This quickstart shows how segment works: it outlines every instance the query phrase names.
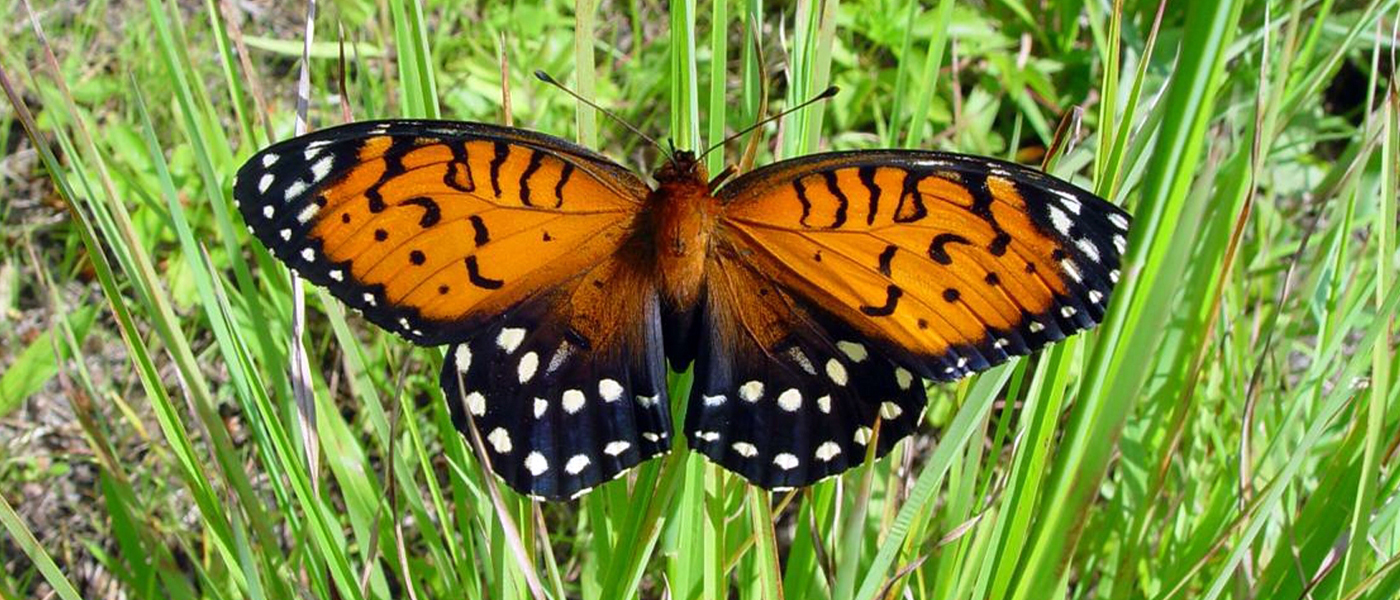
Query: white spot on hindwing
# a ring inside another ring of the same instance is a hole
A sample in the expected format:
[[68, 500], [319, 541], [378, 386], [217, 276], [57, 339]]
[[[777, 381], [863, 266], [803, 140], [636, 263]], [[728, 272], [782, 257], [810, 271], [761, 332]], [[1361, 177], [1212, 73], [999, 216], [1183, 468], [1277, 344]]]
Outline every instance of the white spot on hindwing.
[[799, 367], [805, 372], [810, 375], [815, 375], [816, 371], [814, 365], [800, 347], [794, 346], [788, 349], [788, 354]]
[[831, 380], [839, 386], [845, 386], [848, 381], [848, 374], [844, 366], [837, 359], [833, 358], [828, 360], [825, 366], [826, 373]]
[[536, 419], [540, 418], [544, 415], [548, 408], [548, 401], [543, 398], [535, 397], [533, 400], [533, 414]]
[[615, 380], [606, 378], [599, 381], [598, 389], [599, 393], [605, 402], [614, 402], [620, 399], [625, 391], [622, 385]]
[[615, 457], [621, 454], [630, 448], [631, 444], [627, 441], [617, 440], [608, 443], [604, 449], [604, 453]]
[[862, 426], [856, 430], [853, 437], [853, 441], [857, 444], [864, 446], [869, 442], [872, 434], [872, 430], [870, 427]]
[[499, 333], [496, 341], [498, 346], [507, 354], [513, 353], [519, 346], [523, 340], [527, 330], [520, 328], [504, 328]]
[[823, 395], [817, 399], [817, 406], [820, 411], [825, 414], [830, 414], [831, 410], [831, 395]]
[[1126, 252], [1126, 238], [1121, 235], [1115, 234], [1112, 239], [1112, 242], [1115, 248], [1120, 255]]
[[289, 241], [293, 232], [289, 228], [284, 228], [279, 231], [279, 236], [285, 241]]
[[757, 447], [748, 442], [744, 442], [735, 442], [731, 447], [736, 453], [744, 457], [749, 458], [755, 456], [758, 452]]
[[343, 281], [343, 272], [339, 269], [333, 269], [328, 272], [329, 277], [334, 280], [338, 282]]
[[902, 408], [894, 402], [886, 401], [881, 404], [880, 409], [880, 416], [887, 421], [898, 418], [902, 413]]
[[562, 405], [565, 411], [569, 414], [575, 414], [585, 405], [586, 398], [582, 391], [575, 389], [570, 389], [562, 393]]
[[837, 344], [838, 348], [851, 360], [856, 363], [860, 363], [867, 358], [868, 352], [865, 346], [857, 342], [845, 341], [839, 341]]
[[576, 475], [583, 471], [592, 461], [584, 454], [576, 454], [568, 460], [565, 466], [565, 471], [571, 475]]
[[1033, 333], [1039, 333], [1045, 329], [1044, 325], [1037, 321], [1030, 321], [1028, 325], [1029, 331]]
[[468, 409], [472, 415], [479, 417], [484, 415], [486, 411], [486, 401], [484, 396], [481, 392], [473, 391], [464, 398]]
[[362, 297], [367, 305], [372, 307], [376, 306], [377, 302], [375, 296], [371, 293], [364, 293]]
[[1116, 284], [1119, 280], [1120, 276], [1120, 271], [1116, 269], [1109, 272], [1109, 278], [1111, 282]]
[[274, 175], [270, 173], [266, 173], [259, 179], [258, 188], [259, 193], [266, 193], [275, 180]]
[[799, 464], [799, 460], [795, 455], [788, 453], [780, 453], [774, 457], [773, 463], [777, 466], [784, 470], [790, 470], [796, 468]]
[[1063, 306], [1061, 309], [1061, 313], [1064, 318], [1071, 318], [1077, 313], [1076, 309], [1072, 306]]
[[724, 403], [728, 398], [724, 395], [708, 395], [702, 394], [702, 403], [706, 406], [718, 406]]
[[897, 367], [894, 372], [897, 385], [903, 390], [907, 390], [911, 387], [913, 379], [912, 373], [902, 367]]
[[801, 407], [802, 397], [800, 391], [794, 388], [790, 388], [782, 393], [778, 398], [777, 403], [782, 409], [791, 412], [795, 412]]
[[815, 457], [824, 462], [829, 462], [842, 452], [839, 445], [833, 441], [826, 441], [818, 446], [815, 452]]
[[1090, 290], [1088, 293], [1088, 297], [1091, 303], [1098, 304], [1103, 298], [1102, 293], [1097, 290]]
[[524, 466], [532, 475], [537, 477], [548, 471], [549, 467], [548, 462], [543, 455], [536, 451], [530, 453], [526, 458], [524, 462]]
[[694, 435], [698, 439], [707, 442], [715, 442], [720, 438], [720, 434], [718, 432], [710, 431], [699, 431]]
[[531, 351], [522, 355], [517, 367], [518, 380], [522, 384], [526, 383], [532, 379], [536, 372], [539, 364], [539, 358], [536, 352]]
[[279, 160], [279, 155], [272, 153], [266, 153], [262, 158], [262, 164], [264, 168], [269, 168]]
[[457, 346], [454, 352], [454, 359], [457, 370], [462, 373], [466, 373], [471, 365], [472, 354], [469, 348], [465, 343]]
[[644, 408], [651, 408], [657, 405], [660, 400], [660, 394], [654, 394], [649, 396], [643, 395], [635, 395], [635, 401]]
[[486, 438], [498, 454], [507, 454], [512, 451], [513, 445], [508, 431], [500, 427], [496, 427]]
[[762, 397], [764, 390], [764, 383], [756, 381], [750, 381], [739, 387], [739, 394], [742, 399], [748, 402], [756, 402]]
[[[275, 214], [275, 208], [270, 204], [263, 206], [263, 214], [266, 219], [272, 219]], [[251, 226], [250, 229], [251, 232]]]

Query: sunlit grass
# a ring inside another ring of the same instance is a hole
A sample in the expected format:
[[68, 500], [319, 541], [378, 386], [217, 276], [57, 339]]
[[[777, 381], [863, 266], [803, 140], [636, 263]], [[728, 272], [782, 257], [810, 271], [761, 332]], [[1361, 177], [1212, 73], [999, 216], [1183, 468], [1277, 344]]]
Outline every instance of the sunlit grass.
[[[506, 122], [578, 140], [644, 172], [661, 160], [658, 150], [532, 77], [540, 68], [660, 139], [696, 149], [835, 84], [842, 94], [760, 129], [757, 163], [834, 148], [908, 146], [1037, 159], [1072, 106], [1085, 108], [1081, 127], [1051, 169], [1135, 213], [1126, 265], [1108, 319], [1097, 330], [959, 383], [933, 387], [922, 434], [871, 466], [792, 494], [763, 492], [681, 448], [570, 504], [537, 504], [491, 482], [453, 427], [435, 380], [442, 357], [366, 326], [322, 291], [307, 292], [314, 431], [303, 427], [289, 379], [292, 292], [288, 272], [245, 233], [228, 195], [233, 170], [258, 147], [292, 134], [304, 15], [288, 12], [252, 19], [236, 5], [148, 2], [38, 12], [54, 61], [32, 26], [0, 46], [0, 67], [14, 95], [0, 114], [0, 143], [13, 144], [10, 122], [33, 126], [41, 166], [69, 218], [37, 228], [1, 207], [8, 228], [26, 228], [0, 251], [0, 265], [24, 269], [19, 302], [48, 314], [51, 333], [21, 340], [0, 322], [0, 416], [55, 390], [80, 423], [87, 461], [101, 473], [87, 508], [100, 534], [71, 540], [26, 525], [16, 489], [25, 455], [0, 457], [0, 537], [7, 551], [0, 597], [97, 595], [73, 560], [96, 562], [130, 598], [834, 598], [1393, 598], [1400, 594], [1400, 480], [1394, 472], [1400, 427], [1395, 345], [1397, 197], [1400, 187], [1400, 108], [1393, 77], [1396, 0], [1341, 4], [1244, 0], [1168, 4], [1157, 28], [1157, 2], [801, 2], [539, 3], [464, 8], [435, 1], [317, 4], [309, 115], [317, 128], [354, 118], [433, 117]], [[120, 348], [125, 371], [94, 377], [84, 360], [99, 348]], [[747, 137], [709, 155], [711, 172], [742, 160]], [[108, 11], [150, 26], [149, 36], [114, 35]], [[320, 470], [308, 467], [306, 441], [315, 440]], [[673, 375], [673, 394], [684, 398], [689, 376]], [[1344, 68], [1353, 90], [1328, 90]], [[17, 24], [30, 18], [22, 3], [9, 2]], [[84, 289], [83, 306], [62, 290]]]

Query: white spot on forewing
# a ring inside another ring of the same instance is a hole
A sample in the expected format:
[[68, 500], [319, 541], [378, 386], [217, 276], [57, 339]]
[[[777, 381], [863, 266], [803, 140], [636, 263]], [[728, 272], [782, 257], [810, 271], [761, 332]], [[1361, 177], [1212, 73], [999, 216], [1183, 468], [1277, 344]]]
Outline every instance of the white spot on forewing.
[[308, 262], [313, 262], [315, 259], [315, 251], [311, 248], [304, 248], [301, 253], [301, 257]]
[[1082, 275], [1073, 261], [1069, 259], [1065, 259], [1061, 261], [1061, 266], [1065, 273], [1077, 282], [1082, 282]]
[[319, 182], [329, 174], [332, 168], [334, 157], [329, 155], [314, 163], [311, 167], [313, 178], [313, 183]]
[[816, 458], [824, 462], [829, 462], [842, 452], [839, 445], [833, 441], [827, 441], [817, 446], [815, 453]]
[[788, 453], [780, 453], [774, 457], [773, 463], [777, 466], [784, 470], [790, 470], [796, 468], [799, 464], [799, 460], [795, 455]]
[[1085, 256], [1094, 262], [1100, 261], [1100, 254], [1097, 245], [1087, 238], [1084, 238], [1076, 241], [1076, 245]]
[[718, 406], [724, 403], [728, 398], [724, 395], [708, 395], [702, 394], [702, 403], [706, 406]]
[[497, 427], [487, 436], [487, 440], [498, 454], [507, 454], [512, 451], [513, 445], [509, 433], [503, 428]]
[[898, 418], [902, 413], [902, 408], [894, 402], [887, 401], [880, 404], [880, 416], [887, 421]]
[[582, 391], [574, 389], [563, 391], [562, 398], [562, 406], [567, 413], [574, 414], [578, 412], [585, 404], [586, 398]]
[[1116, 250], [1120, 255], [1126, 252], [1126, 238], [1120, 234], [1115, 234], [1112, 239], [1112, 242]]
[[966, 357], [959, 357], [957, 363], [957, 367], [961, 369], [961, 368], [965, 368], [969, 361]]
[[262, 160], [262, 164], [264, 168], [269, 168], [279, 160], [279, 155], [272, 153], [268, 153], [263, 155]]
[[1129, 221], [1123, 215], [1116, 213], [1109, 213], [1108, 220], [1116, 227], [1121, 230], [1128, 230]]
[[794, 388], [785, 391], [778, 397], [777, 402], [781, 408], [789, 412], [795, 412], [801, 407], [802, 401], [802, 397], [800, 391]]
[[625, 390], [621, 384], [615, 380], [606, 378], [599, 381], [598, 389], [599, 393], [605, 402], [614, 402], [621, 399]]
[[466, 344], [461, 344], [455, 348], [454, 355], [455, 365], [458, 371], [462, 373], [466, 373], [471, 365], [472, 354], [469, 348]]
[[367, 305], [372, 306], [370, 307], [376, 306], [377, 302], [375, 296], [371, 293], [365, 293], [362, 297]]
[[857, 342], [845, 341], [839, 341], [837, 344], [838, 348], [851, 360], [856, 363], [860, 363], [868, 356], [868, 352], [864, 345]]
[[818, 410], [825, 414], [830, 414], [831, 410], [831, 395], [823, 395], [817, 399]]
[[833, 358], [828, 360], [825, 366], [826, 373], [831, 380], [839, 386], [845, 386], [848, 381], [848, 374], [844, 366], [837, 359]]
[[1078, 311], [1072, 306], [1063, 306], [1061, 309], [1061, 313], [1064, 318], [1070, 318], [1074, 316]]
[[518, 380], [522, 384], [526, 383], [532, 379], [536, 372], [539, 364], [539, 359], [538, 354], [532, 351], [522, 355], [517, 367]]
[[1040, 332], [1045, 329], [1044, 325], [1037, 321], [1030, 321], [1028, 325], [1029, 332], [1036, 333]]
[[580, 454], [576, 454], [568, 460], [565, 466], [565, 471], [571, 475], [577, 475], [592, 462], [586, 455]]
[[872, 430], [870, 427], [862, 426], [857, 429], [854, 434], [853, 439], [855, 443], [863, 446], [869, 442], [872, 434]]
[[764, 385], [761, 381], [750, 381], [739, 387], [739, 394], [742, 399], [748, 402], [757, 402], [763, 395]]
[[536, 419], [540, 418], [544, 415], [548, 408], [548, 401], [543, 398], [535, 397], [533, 400], [533, 414]]
[[1008, 340], [1004, 338], [999, 338], [995, 340], [993, 346], [997, 349], [1001, 349], [1006, 347], [1010, 344]]
[[1051, 190], [1056, 194], [1061, 197], [1061, 204], [1065, 206], [1066, 209], [1075, 214], [1080, 214], [1081, 208], [1081, 204], [1080, 200], [1070, 193], [1060, 190]]
[[289, 241], [291, 237], [292, 231], [286, 228], [284, 228], [279, 231], [279, 236], [285, 241]]
[[1111, 282], [1116, 284], [1119, 280], [1120, 276], [1120, 271], [1116, 269], [1109, 272], [1109, 278]]
[[504, 328], [499, 333], [496, 341], [499, 348], [500, 348], [508, 354], [513, 353], [519, 346], [523, 340], [527, 330], [520, 328]]
[[[608, 442], [604, 449], [604, 453], [613, 456], [618, 456], [632, 446], [629, 442], [621, 440]], [[651, 434], [650, 435], [655, 436], [655, 434]]]
[[1050, 205], [1048, 209], [1053, 227], [1062, 235], [1068, 236], [1073, 223], [1069, 216], [1063, 211], [1056, 206]]
[[314, 202], [309, 203], [297, 214], [297, 221], [303, 224], [310, 222], [319, 211], [320, 207]]
[[258, 188], [259, 193], [266, 193], [274, 182], [275, 178], [273, 174], [270, 173], [266, 173], [259, 179]]
[[652, 432], [643, 432], [642, 437], [647, 440], [654, 443], [659, 441], [662, 437], [657, 434]]
[[292, 184], [287, 187], [284, 193], [284, 197], [288, 202], [298, 197], [309, 187], [307, 183], [299, 179], [292, 182]]
[[1090, 290], [1088, 293], [1088, 297], [1091, 303], [1098, 304], [1103, 298], [1102, 293], [1097, 290]]
[[746, 458], [750, 458], [754, 456], [758, 453], [757, 447], [750, 442], [735, 442], [731, 447], [736, 453]]
[[895, 371], [896, 384], [897, 383], [901, 390], [907, 390], [911, 387], [913, 379], [913, 375], [907, 370], [899, 366]]
[[479, 417], [484, 415], [486, 411], [486, 400], [484, 396], [481, 392], [474, 391], [466, 395], [465, 400], [468, 409], [472, 415]]
[[548, 471], [549, 467], [547, 459], [539, 452], [535, 451], [530, 453], [526, 458], [524, 462], [524, 466], [532, 475], [537, 477]]
[[698, 439], [707, 442], [715, 442], [720, 438], [720, 434], [718, 432], [710, 431], [699, 431], [694, 435]]
[[263, 215], [266, 219], [272, 219], [275, 214], [275, 208], [270, 204], [264, 206], [262, 211]]
[[333, 269], [328, 272], [329, 277], [336, 281], [343, 281], [343, 272], [338, 269]]
[[660, 400], [660, 394], [654, 394], [649, 396], [643, 395], [635, 395], [635, 401], [644, 408], [650, 408], [656, 406]]

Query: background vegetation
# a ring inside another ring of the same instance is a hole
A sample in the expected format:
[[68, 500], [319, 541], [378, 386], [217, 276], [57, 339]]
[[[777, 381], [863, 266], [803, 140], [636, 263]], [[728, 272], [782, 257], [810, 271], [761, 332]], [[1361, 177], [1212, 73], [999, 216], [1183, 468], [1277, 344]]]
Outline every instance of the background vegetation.
[[[345, 0], [318, 3], [309, 53], [310, 119], [318, 127], [357, 117], [434, 116], [513, 123], [580, 140], [644, 171], [657, 164], [653, 149], [528, 75], [543, 68], [652, 133], [695, 148], [835, 83], [843, 93], [763, 130], [759, 162], [829, 148], [900, 146], [946, 149], [1039, 161], [1056, 139], [1063, 141], [1049, 169], [1129, 208], [1136, 216], [1125, 273], [1108, 320], [1094, 332], [958, 384], [930, 387], [929, 424], [884, 461], [798, 493], [769, 495], [679, 449], [574, 503], [537, 505], [508, 492], [493, 501], [479, 466], [450, 424], [435, 382], [440, 352], [415, 349], [346, 315], [324, 292], [309, 290], [306, 345], [314, 402], [299, 414], [289, 380], [292, 290], [286, 270], [246, 235], [228, 197], [232, 172], [255, 149], [291, 134], [307, 4], [258, 1], [2, 1], [0, 64], [8, 98], [0, 118], [0, 597], [117, 598], [879, 598], [1394, 598], [1400, 595], [1399, 388], [1396, 384], [1396, 198], [1400, 185], [1400, 107], [1394, 74], [1398, 1], [1268, 0], [901, 0], [676, 2]], [[739, 143], [711, 165], [736, 161]]]

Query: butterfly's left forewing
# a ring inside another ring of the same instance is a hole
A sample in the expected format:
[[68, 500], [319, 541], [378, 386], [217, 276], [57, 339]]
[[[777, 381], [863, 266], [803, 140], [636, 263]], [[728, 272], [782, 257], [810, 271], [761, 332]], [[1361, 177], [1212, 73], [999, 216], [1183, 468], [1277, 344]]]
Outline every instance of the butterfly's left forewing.
[[569, 497], [667, 449], [669, 426], [654, 285], [627, 246], [649, 189], [636, 175], [609, 160], [563, 140], [518, 129], [446, 121], [385, 121], [357, 123], [323, 130], [274, 145], [254, 155], [238, 172], [233, 194], [251, 231], [282, 261], [382, 327], [421, 345], [452, 344], [441, 379], [459, 427], [474, 418], [496, 471], [521, 493], [552, 498]]
[[[724, 208], [709, 277], [705, 320], [711, 337], [725, 339], [729, 354], [717, 348], [698, 357], [696, 386], [687, 415], [687, 435], [703, 453], [765, 487], [802, 485], [847, 468], [837, 457], [849, 457], [880, 420], [881, 452], [913, 430], [924, 403], [918, 376], [950, 381], [1034, 350], [1099, 322], [1118, 276], [1130, 218], [1122, 210], [1074, 186], [1017, 165], [975, 157], [916, 151], [870, 151], [827, 154], [787, 161], [754, 171], [730, 183], [718, 193]], [[715, 432], [765, 432], [766, 447], [718, 442]], [[764, 393], [748, 403], [706, 402], [706, 398], [752, 397], [760, 382]]]

